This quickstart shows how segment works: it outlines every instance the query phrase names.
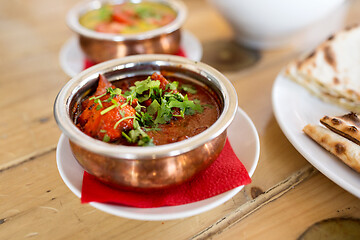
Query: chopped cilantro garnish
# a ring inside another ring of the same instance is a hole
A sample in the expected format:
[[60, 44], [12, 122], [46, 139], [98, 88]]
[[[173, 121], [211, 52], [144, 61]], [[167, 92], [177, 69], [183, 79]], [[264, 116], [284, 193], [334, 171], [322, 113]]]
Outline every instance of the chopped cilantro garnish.
[[109, 142], [110, 140], [110, 138], [106, 133], [103, 138], [104, 143], [105, 142]]
[[171, 109], [168, 106], [168, 102], [164, 99], [162, 99], [162, 102], [159, 109], [157, 113], [157, 116], [154, 122], [156, 124], [164, 124], [171, 120], [172, 116], [173, 116], [172, 113]]
[[162, 129], [158, 127], [147, 128], [145, 127], [141, 129], [145, 130], [143, 131], [159, 131]]
[[152, 126], [153, 124], [153, 118], [149, 113], [145, 112], [146, 113], [142, 112], [138, 113], [138, 111], [136, 114], [138, 118], [137, 118], [139, 122], [140, 122], [142, 126]]
[[117, 95], [121, 95], [122, 92], [121, 89], [117, 88], [112, 88], [110, 87], [106, 89], [107, 93], [110, 93], [110, 97], [112, 97], [112, 98], [116, 96]]
[[96, 108], [97, 112], [98, 111], [103, 107], [100, 105], [98, 105]]
[[140, 128], [136, 129], [134, 129], [129, 131], [128, 134], [127, 134], [123, 132], [122, 135], [131, 143], [137, 143], [137, 145], [142, 146], [150, 146], [154, 145], [153, 142], [153, 140]]
[[180, 88], [180, 89], [185, 91], [186, 92], [187, 92], [191, 94], [196, 94], [197, 92], [196, 87], [192, 85], [188, 84], [182, 84]]
[[141, 94], [145, 91], [150, 90], [152, 88], [158, 88], [160, 86], [160, 82], [156, 80], [157, 81], [152, 81], [150, 77], [149, 76], [146, 80], [140, 81], [135, 82], [135, 90], [137, 94]]
[[112, 12], [111, 7], [109, 5], [105, 5], [99, 9], [98, 19], [102, 21], [109, 21], [111, 20]]
[[148, 114], [153, 115], [158, 112], [158, 111], [160, 107], [160, 105], [156, 99], [147, 107], [147, 112]]
[[[90, 98], [89, 99], [89, 100], [93, 100], [93, 99], [97, 100], [102, 97], [106, 95], [106, 93], [103, 94], [95, 97], [96, 96], [94, 96]], [[94, 100], [94, 102], [95, 102], [95, 101]]]
[[100, 112], [101, 115], [103, 115], [115, 108], [119, 106], [119, 104], [120, 103], [116, 102], [117, 101], [113, 99], [111, 100], [112, 102], [114, 104]]
[[131, 143], [137, 143], [137, 145], [142, 146], [150, 146], [154, 145], [153, 142], [153, 141], [141, 128], [137, 120], [134, 120], [134, 125], [133, 123], [134, 129], [129, 131], [127, 134], [124, 132], [122, 132], [122, 136], [124, 136], [130, 144]]
[[120, 120], [115, 123], [114, 128], [115, 130], [121, 122], [127, 119], [135, 119], [135, 117], [133, 116], [126, 116], [128, 117], [124, 117], [120, 119]]
[[133, 101], [136, 97], [136, 92], [132, 90], [125, 92], [124, 95], [125, 96], [128, 103], [132, 103]]
[[111, 102], [113, 98], [117, 96], [117, 95], [121, 95], [122, 92], [121, 89], [117, 88], [114, 89], [110, 87], [106, 89], [106, 93], [109, 93], [110, 95], [108, 99], [104, 100], [104, 102]]
[[132, 139], [124, 132], [122, 132], [122, 136], [126, 138], [127, 141], [131, 143], [132, 141]]
[[[203, 110], [199, 100], [189, 100], [187, 94], [185, 96], [178, 91], [179, 87], [179, 82], [174, 81], [167, 84], [163, 90], [159, 80], [153, 80], [149, 77], [142, 81], [138, 81], [124, 93], [118, 88], [107, 88], [106, 93], [99, 96], [90, 98], [95, 100], [93, 101], [98, 104], [97, 110], [103, 108], [100, 98], [108, 94], [110, 97], [102, 102], [112, 102], [112, 105], [102, 110], [99, 114], [103, 115], [116, 108], [119, 107], [119, 112], [121, 119], [116, 122], [113, 127], [117, 129], [122, 121], [129, 119], [133, 119], [133, 129], [129, 131], [122, 131], [122, 136], [130, 143], [136, 144], [140, 146], [146, 146], [153, 145], [153, 141], [145, 131], [159, 131], [158, 124], [166, 124], [174, 117], [185, 117], [185, 115], [191, 115], [197, 112], [202, 112]], [[121, 109], [127, 105], [133, 106], [136, 102], [135, 115], [125, 116], [126, 112]], [[191, 94], [196, 93], [196, 89], [194, 86], [185, 84], [180, 85], [180, 89]], [[126, 98], [125, 102], [114, 99], [118, 94]], [[104, 142], [111, 141], [105, 130], [105, 135], [103, 139]]]
[[129, 104], [127, 102], [125, 103], [120, 106], [121, 109], [127, 105]]
[[177, 90], [179, 83], [180, 82], [174, 81], [166, 85], [166, 91], [168, 89], [173, 90]]
[[98, 104], [98, 107], [97, 105], [96, 110], [101, 110], [99, 109], [103, 108], [102, 101], [99, 99], [107, 94], [106, 93], [101, 95], [100, 95], [96, 97], [94, 96], [88, 99], [90, 100], [94, 100], [94, 103]]
[[99, 104], [98, 105], [96, 108], [96, 110], [100, 110], [102, 107], [103, 109], [103, 107], [102, 103], [100, 99], [95, 99], [94, 102], [95, 103]]
[[[202, 111], [202, 108], [200, 104], [190, 100], [186, 97], [176, 91], [179, 85], [179, 83], [175, 81], [166, 85], [164, 93], [160, 86], [160, 80], [153, 80], [149, 77], [142, 81], [138, 81], [124, 94], [126, 97], [128, 102], [132, 103], [135, 98], [139, 101], [135, 109], [140, 115], [137, 119], [145, 126], [150, 126], [160, 124], [164, 124], [170, 121], [173, 116], [179, 117], [183, 117], [188, 114], [193, 114], [198, 111]], [[146, 114], [143, 113], [143, 107], [141, 103], [150, 99], [151, 99], [151, 104], [146, 109]], [[185, 89], [192, 93], [197, 90], [193, 87], [185, 84]], [[180, 114], [173, 113], [173, 108], [179, 108]]]

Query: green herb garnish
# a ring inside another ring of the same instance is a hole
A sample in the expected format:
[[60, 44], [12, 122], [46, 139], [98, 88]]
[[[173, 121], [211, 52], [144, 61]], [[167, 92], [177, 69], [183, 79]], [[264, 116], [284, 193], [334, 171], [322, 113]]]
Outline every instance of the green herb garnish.
[[105, 5], [99, 9], [98, 19], [104, 21], [110, 21], [112, 17], [112, 9], [110, 5]]
[[137, 145], [142, 146], [154, 146], [153, 141], [141, 128], [137, 120], [135, 118], [134, 122], [133, 127], [134, 125], [134, 129], [129, 131], [128, 133], [122, 132], [122, 136], [124, 136], [130, 144], [131, 143], [137, 143]]
[[102, 101], [99, 99], [107, 94], [106, 93], [103, 94], [95, 97], [96, 96], [94, 96], [88, 99], [90, 100], [94, 100], [94, 103], [98, 104], [98, 107], [97, 105], [96, 110], [101, 110], [99, 109], [103, 108]]
[[120, 106], [121, 109], [127, 105], [129, 104], [127, 102], [125, 103]]
[[98, 99], [97, 98], [94, 102], [99, 104], [97, 106], [96, 109], [97, 110], [99, 111], [102, 107], [103, 109], [103, 106], [100, 100]]
[[166, 85], [166, 91], [168, 89], [173, 90], [177, 90], [179, 83], [180, 82], [174, 81]]
[[117, 95], [121, 95], [122, 91], [121, 89], [117, 88], [112, 88], [110, 87], [106, 89], [107, 93], [110, 93], [110, 97], [112, 98], [116, 96]]
[[92, 97], [88, 99], [91, 100], [95, 99], [95, 100], [99, 99], [107, 94], [105, 93], [103, 94], [95, 97], [95, 96]]
[[[176, 91], [179, 85], [179, 83], [175, 81], [166, 85], [165, 91], [172, 90], [169, 92], [164, 92], [160, 87], [160, 81], [156, 80], [153, 80], [149, 77], [142, 81], [137, 81], [124, 95], [130, 104], [134, 99], [138, 99], [138, 105], [134, 108], [140, 115], [138, 117], [138, 121], [146, 126], [150, 126], [160, 124], [164, 124], [170, 121], [173, 116], [178, 117], [183, 117], [186, 115], [191, 115], [197, 112], [202, 112], [202, 106], [198, 103], [193, 102], [195, 101], [188, 100], [187, 96], [184, 96]], [[139, 104], [150, 99], [151, 103], [146, 109], [147, 115], [141, 114], [144, 107], [139, 107]], [[193, 93], [197, 90], [190, 85], [183, 84], [189, 92]], [[173, 114], [173, 108], [180, 108], [180, 115], [176, 114]]]
[[126, 116], [128, 117], [124, 117], [120, 119], [120, 120], [115, 123], [114, 128], [115, 130], [121, 122], [128, 119], [135, 119], [135, 116]]
[[160, 107], [160, 105], [156, 99], [147, 107], [147, 112], [148, 114], [153, 115], [158, 112], [158, 111]]
[[109, 142], [110, 141], [110, 137], [106, 134], [105, 133], [103, 140], [105, 142]]
[[182, 84], [180, 88], [182, 90], [191, 94], [196, 94], [197, 92], [196, 86], [195, 88], [193, 85], [187, 84]]
[[119, 106], [119, 103], [115, 101], [117, 100], [112, 99], [111, 100], [113, 104], [114, 105], [112, 105], [109, 107], [100, 112], [101, 115], [103, 115], [115, 108]]
[[[159, 80], [153, 80], [149, 77], [142, 81], [138, 81], [124, 93], [118, 88], [108, 88], [106, 93], [110, 95], [108, 99], [102, 101], [114, 103], [100, 112], [101, 116], [120, 106], [119, 113], [122, 117], [114, 125], [114, 129], [117, 129], [122, 121], [129, 119], [133, 119], [133, 129], [127, 132], [123, 131], [122, 136], [130, 143], [136, 144], [140, 146], [149, 146], [153, 145], [153, 141], [145, 131], [159, 131], [158, 125], [167, 123], [174, 117], [185, 117], [185, 115], [191, 115], [197, 112], [202, 112], [203, 110], [199, 100], [189, 100], [187, 95], [183, 95], [178, 91], [179, 87], [179, 82], [174, 81], [166, 85], [165, 90], [161, 89]], [[120, 110], [127, 105], [134, 105], [134, 99], [137, 104], [134, 108], [136, 112], [135, 115], [129, 116], [125, 116], [126, 111]], [[196, 93], [196, 89], [193, 85], [182, 84], [180, 89], [191, 94]], [[122, 104], [114, 99], [118, 94], [126, 98], [126, 102]], [[98, 103], [101, 108], [103, 107], [99, 98], [105, 95], [105, 94], [100, 96], [91, 98]], [[109, 141], [110, 139], [106, 133], [103, 140], [104, 141]]]

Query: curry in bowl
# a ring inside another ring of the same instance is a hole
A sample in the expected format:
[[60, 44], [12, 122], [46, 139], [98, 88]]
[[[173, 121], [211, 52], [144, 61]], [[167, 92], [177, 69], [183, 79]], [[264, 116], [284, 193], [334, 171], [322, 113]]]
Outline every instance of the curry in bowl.
[[135, 1], [123, 0], [89, 0], [91, 1], [81, 2], [73, 7], [67, 14], [67, 24], [74, 32], [78, 34], [79, 44], [87, 59], [94, 63], [98, 63], [126, 56], [140, 54], [177, 54], [180, 48], [181, 34], [181, 29], [186, 19], [187, 13], [186, 5], [181, 0], [139, 0]]
[[218, 97], [210, 88], [178, 78], [170, 76], [166, 78], [162, 75], [155, 72], [151, 76], [131, 78], [110, 83], [103, 75], [99, 75], [98, 84], [95, 92], [84, 98], [80, 102], [74, 106], [74, 121], [78, 128], [86, 134], [96, 139], [106, 142], [130, 146], [143, 146], [162, 145], [187, 139], [202, 132], [211, 126], [218, 118], [221, 112]]
[[134, 34], [144, 32], [165, 26], [174, 20], [177, 14], [170, 6], [157, 2], [145, 2], [134, 3], [132, 2], [126, 2], [119, 4], [105, 4], [98, 9], [91, 10], [82, 15], [79, 20], [81, 25], [87, 28], [98, 32], [120, 34]]
[[107, 184], [130, 190], [144, 190], [161, 189], [180, 184], [190, 179], [197, 173], [208, 167], [219, 155], [226, 141], [226, 130], [234, 118], [237, 107], [237, 95], [230, 81], [219, 72], [205, 64], [177, 56], [167, 55], [147, 55], [131, 56], [98, 64], [84, 71], [69, 81], [58, 94], [54, 106], [54, 113], [56, 121], [62, 131], [69, 139], [71, 150], [75, 158], [85, 170]]

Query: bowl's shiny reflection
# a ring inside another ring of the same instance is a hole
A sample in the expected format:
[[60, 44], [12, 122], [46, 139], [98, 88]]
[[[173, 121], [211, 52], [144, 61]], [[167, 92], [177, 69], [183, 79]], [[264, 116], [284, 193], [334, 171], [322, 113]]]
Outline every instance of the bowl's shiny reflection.
[[175, 54], [179, 52], [181, 36], [181, 30], [176, 30], [176, 31], [146, 39], [140, 39], [138, 40], [134, 39], [119, 41], [102, 40], [94, 38], [87, 37], [83, 35], [79, 35], [79, 43], [82, 50], [88, 59], [96, 63], [103, 62], [107, 60], [124, 57], [126, 56], [140, 54], [150, 54], [154, 53], [163, 54]]

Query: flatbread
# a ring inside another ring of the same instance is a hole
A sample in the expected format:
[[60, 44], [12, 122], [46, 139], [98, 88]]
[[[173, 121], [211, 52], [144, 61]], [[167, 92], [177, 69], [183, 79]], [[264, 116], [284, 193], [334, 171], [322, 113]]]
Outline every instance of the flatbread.
[[309, 124], [304, 127], [303, 131], [311, 138], [319, 144], [328, 151], [339, 158], [346, 164], [355, 170], [360, 173], [360, 146], [349, 140], [339, 135], [328, 129], [318, 125]]
[[352, 111], [360, 112], [360, 26], [357, 25], [337, 33], [321, 44], [310, 54], [306, 57], [300, 60], [296, 60], [290, 63], [286, 68], [284, 73], [293, 80], [304, 86], [313, 94], [325, 101], [335, 103]]
[[341, 116], [334, 117], [324, 116], [320, 121], [322, 124], [331, 130], [350, 140], [359, 145], [360, 145], [360, 119], [356, 113], [351, 112], [345, 115]]

